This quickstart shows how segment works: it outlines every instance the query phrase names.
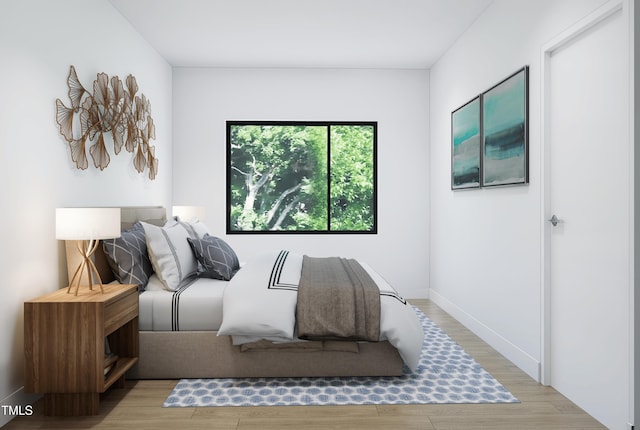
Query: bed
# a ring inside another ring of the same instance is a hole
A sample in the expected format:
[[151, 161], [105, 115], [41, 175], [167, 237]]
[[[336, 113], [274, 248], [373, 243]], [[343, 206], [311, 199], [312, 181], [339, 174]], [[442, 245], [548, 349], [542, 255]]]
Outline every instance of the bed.
[[[282, 264], [282, 250], [269, 251], [255, 261], [246, 262], [229, 280], [201, 276], [210, 267], [198, 258], [187, 261], [187, 249], [193, 255], [198, 255], [193, 240], [186, 249], [182, 240], [175, 239], [178, 248], [167, 251], [178, 263], [180, 274], [167, 272], [162, 255], [154, 243], [155, 238], [165, 238], [174, 234], [166, 225], [166, 210], [161, 207], [128, 207], [121, 210], [123, 235], [119, 240], [138, 241], [137, 247], [142, 247], [145, 242], [156, 250], [147, 263], [132, 258], [128, 264], [147, 273], [140, 296], [139, 329], [140, 354], [138, 363], [126, 376], [133, 379], [160, 379], [238, 377], [386, 376], [401, 375], [405, 366], [412, 368], [418, 361], [423, 338], [422, 328], [413, 310], [378, 274], [365, 264], [361, 266], [377, 282], [385, 285], [380, 287], [380, 341], [341, 340], [330, 338], [301, 340], [286, 326], [270, 333], [274, 326], [295, 317], [296, 279], [289, 280], [299, 269], [303, 256], [289, 254]], [[132, 275], [132, 267], [114, 267], [113, 252], [122, 252], [122, 242], [104, 243], [94, 257], [104, 283], [113, 282], [136, 283], [140, 280]], [[262, 281], [256, 282], [256, 277], [272, 277], [272, 273], [264, 273], [279, 265], [281, 272], [268, 296], [262, 296]], [[193, 237], [209, 237], [205, 225], [194, 220], [188, 226]], [[242, 332], [244, 322], [258, 326], [269, 326], [265, 333]], [[267, 325], [261, 318], [278, 320]], [[185, 260], [181, 263], [176, 255], [182, 254]], [[246, 302], [246, 298], [253, 298], [252, 305]]]

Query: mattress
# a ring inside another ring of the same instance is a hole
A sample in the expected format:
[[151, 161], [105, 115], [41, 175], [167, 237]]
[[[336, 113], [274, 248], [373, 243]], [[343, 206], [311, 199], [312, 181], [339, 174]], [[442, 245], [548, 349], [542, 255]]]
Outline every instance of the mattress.
[[150, 279], [145, 291], [140, 294], [139, 303], [139, 331], [218, 331], [222, 322], [222, 313], [223, 293], [228, 281], [205, 278], [194, 278], [185, 283], [176, 291], [169, 291], [163, 288], [162, 283], [154, 273]]

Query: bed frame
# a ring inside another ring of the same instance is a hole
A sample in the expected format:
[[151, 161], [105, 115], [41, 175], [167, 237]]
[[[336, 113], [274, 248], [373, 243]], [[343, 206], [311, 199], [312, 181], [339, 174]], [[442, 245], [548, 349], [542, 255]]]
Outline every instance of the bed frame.
[[[139, 341], [140, 353], [138, 362], [126, 376], [133, 379], [160, 379], [246, 377], [392, 376], [401, 375], [403, 370], [403, 362], [397, 350], [389, 342], [357, 343], [357, 352], [351, 352], [328, 350], [256, 350], [241, 352], [240, 347], [232, 345], [230, 336], [217, 336], [217, 331], [139, 331]], [[127, 229], [136, 221], [140, 220], [162, 226], [166, 220], [166, 210], [162, 207], [125, 207], [121, 209], [122, 228]], [[96, 265], [104, 283], [115, 280], [100, 246], [95, 258]], [[70, 251], [74, 248], [67, 246], [67, 258], [71, 258]]]

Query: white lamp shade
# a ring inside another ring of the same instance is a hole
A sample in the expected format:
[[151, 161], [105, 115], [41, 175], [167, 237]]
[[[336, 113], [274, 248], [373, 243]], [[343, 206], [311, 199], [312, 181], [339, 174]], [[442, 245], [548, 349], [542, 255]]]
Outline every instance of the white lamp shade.
[[120, 208], [56, 208], [56, 238], [60, 240], [95, 240], [120, 237], [121, 225], [120, 212]]
[[204, 207], [200, 206], [172, 206], [172, 213], [174, 217], [177, 216], [180, 220], [185, 221], [191, 221], [195, 219], [202, 221], [204, 220], [205, 212]]

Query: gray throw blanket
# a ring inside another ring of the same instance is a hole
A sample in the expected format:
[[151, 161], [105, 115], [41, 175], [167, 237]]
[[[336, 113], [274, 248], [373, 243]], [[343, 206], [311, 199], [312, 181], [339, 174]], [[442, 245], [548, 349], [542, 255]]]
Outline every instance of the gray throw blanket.
[[325, 258], [314, 258], [304, 255], [303, 260], [302, 271], [299, 284], [296, 313], [298, 337], [311, 340], [332, 339], [378, 341], [380, 334], [380, 298], [379, 289], [364, 268], [355, 260], [335, 257]]

